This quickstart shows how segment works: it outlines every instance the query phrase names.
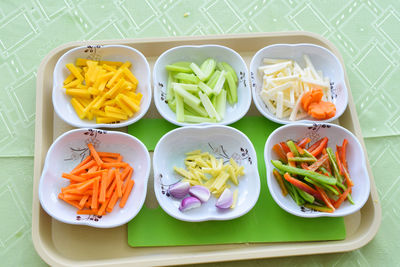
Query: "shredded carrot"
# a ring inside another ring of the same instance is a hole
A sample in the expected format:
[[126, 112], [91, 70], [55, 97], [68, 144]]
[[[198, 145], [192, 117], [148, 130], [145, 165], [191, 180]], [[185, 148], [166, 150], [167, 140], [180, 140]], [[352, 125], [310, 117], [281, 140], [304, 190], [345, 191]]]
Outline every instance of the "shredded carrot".
[[124, 207], [134, 185], [134, 181], [131, 177], [134, 170], [129, 164], [123, 161], [123, 156], [118, 153], [97, 151], [91, 143], [87, 144], [91, 154], [68, 173], [62, 173], [61, 177], [69, 180], [69, 184], [61, 189], [58, 198], [78, 209], [77, 213], [84, 215], [105, 215], [113, 210], [118, 201], [120, 201], [120, 206]]
[[124, 189], [124, 193], [121, 200], [119, 204], [120, 208], [123, 208], [124, 207], [129, 196], [134, 184], [134, 180], [128, 180], [127, 182], [127, 186], [125, 191]]
[[94, 147], [92, 143], [89, 143], [88, 145], [89, 151], [90, 149], [91, 154], [95, 160], [98, 166], [101, 166], [102, 162], [103, 163]]

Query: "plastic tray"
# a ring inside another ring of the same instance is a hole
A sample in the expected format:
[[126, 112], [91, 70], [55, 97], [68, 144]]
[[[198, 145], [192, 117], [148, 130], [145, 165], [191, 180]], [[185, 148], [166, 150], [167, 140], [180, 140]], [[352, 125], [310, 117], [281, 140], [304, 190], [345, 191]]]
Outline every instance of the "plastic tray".
[[[41, 208], [38, 198], [38, 185], [46, 154], [49, 147], [57, 136], [72, 128], [59, 119], [54, 112], [51, 99], [53, 70], [56, 62], [63, 53], [74, 47], [85, 45], [122, 44], [131, 46], [142, 52], [147, 58], [152, 68], [157, 57], [166, 50], [174, 46], [194, 44], [219, 44], [227, 46], [239, 52], [248, 64], [256, 51], [267, 45], [278, 43], [312, 43], [323, 46], [329, 49], [339, 58], [343, 66], [343, 60], [338, 50], [331, 42], [316, 34], [304, 32], [281, 32], [279, 33], [265, 33], [192, 37], [157, 38], [116, 40], [81, 42], [74, 42], [62, 45], [51, 51], [41, 62], [37, 75], [35, 146], [32, 224], [32, 237], [35, 248], [44, 261], [51, 265], [66, 266], [123, 266], [129, 264], [134, 266], [143, 265], [173, 265], [195, 263], [239, 260], [261, 258], [313, 254], [343, 252], [357, 249], [367, 244], [377, 233], [381, 219], [381, 209], [373, 176], [368, 162], [369, 176], [371, 180], [371, 194], [366, 204], [359, 212], [345, 217], [346, 233], [346, 239], [339, 241], [297, 242], [291, 243], [268, 243], [170, 247], [134, 248], [127, 245], [127, 225], [111, 229], [99, 229], [82, 226], [64, 224], [53, 219]], [[335, 122], [354, 132], [365, 148], [353, 100], [350, 93], [348, 107], [343, 115]], [[154, 205], [155, 199], [150, 185], [146, 205]], [[153, 103], [146, 117], [160, 117]], [[253, 104], [248, 114], [253, 115], [259, 114]], [[350, 88], [346, 75], [346, 85]]]

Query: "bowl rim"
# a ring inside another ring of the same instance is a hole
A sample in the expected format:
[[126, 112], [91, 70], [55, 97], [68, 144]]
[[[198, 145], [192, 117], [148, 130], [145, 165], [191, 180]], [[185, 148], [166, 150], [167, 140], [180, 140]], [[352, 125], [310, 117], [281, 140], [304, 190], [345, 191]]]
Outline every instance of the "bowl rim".
[[256, 198], [248, 206], [243, 212], [222, 218], [213, 216], [207, 216], [206, 218], [192, 219], [188, 219], [182, 218], [173, 213], [168, 209], [164, 208], [163, 203], [159, 197], [159, 191], [156, 187], [158, 184], [156, 177], [158, 176], [159, 171], [155, 162], [157, 158], [160, 147], [165, 140], [179, 131], [185, 131], [194, 129], [197, 130], [206, 130], [212, 128], [219, 128], [229, 130], [234, 132], [238, 134], [245, 139], [253, 150], [256, 155], [256, 151], [253, 144], [249, 138], [244, 133], [237, 129], [229, 126], [223, 125], [208, 125], [202, 126], [198, 125], [194, 125], [190, 126], [181, 127], [174, 129], [165, 134], [158, 142], [154, 150], [153, 157], [153, 167], [154, 179], [153, 184], [156, 198], [160, 207], [169, 215], [174, 218], [182, 221], [191, 222], [216, 221], [225, 221], [235, 219], [240, 217], [250, 212], [258, 201], [260, 194], [261, 190], [261, 186], [260, 175], [258, 169], [258, 160], [256, 156], [253, 162], [254, 166], [251, 168], [254, 168], [255, 174], [256, 177], [248, 177], [251, 179], [256, 179], [256, 183], [257, 187], [255, 189]]
[[53, 77], [52, 91], [52, 102], [56, 115], [68, 124], [75, 127], [82, 128], [91, 128], [95, 129], [100, 128], [117, 128], [127, 126], [132, 124], [136, 122], [142, 118], [148, 111], [150, 107], [152, 96], [152, 92], [151, 73], [150, 66], [146, 57], [138, 50], [134, 48], [127, 45], [115, 44], [108, 44], [106, 45], [98, 45], [102, 48], [119, 48], [131, 50], [132, 53], [136, 54], [143, 59], [144, 63], [145, 64], [140, 66], [144, 68], [146, 73], [148, 73], [148, 79], [146, 79], [145, 84], [144, 93], [148, 94], [148, 101], [141, 103], [140, 110], [137, 116], [131, 118], [119, 123], [115, 123], [109, 124], [103, 123], [99, 124], [95, 123], [91, 124], [82, 120], [78, 116], [79, 122], [73, 122], [69, 120], [65, 117], [61, 111], [55, 103], [55, 93], [57, 89], [56, 81], [55, 80], [56, 70], [60, 68], [61, 61], [66, 57], [75, 52], [86, 48], [89, 46], [80, 46], [73, 48], [69, 50], [59, 57], [54, 67], [53, 74], [52, 79]]
[[51, 145], [47, 153], [44, 161], [44, 165], [42, 170], [39, 182], [38, 191], [38, 196], [41, 206], [46, 212], [50, 216], [55, 219], [59, 221], [67, 224], [78, 225], [83, 225], [92, 227], [97, 228], [112, 228], [120, 226], [127, 223], [131, 220], [139, 213], [143, 206], [146, 198], [148, 182], [151, 168], [151, 164], [150, 155], [148, 151], [146, 146], [137, 138], [129, 134], [117, 131], [110, 131], [104, 130], [107, 134], [116, 135], [121, 135], [130, 138], [140, 146], [145, 152], [146, 162], [148, 166], [146, 169], [144, 177], [144, 196], [139, 201], [139, 208], [135, 211], [130, 214], [126, 219], [116, 223], [111, 224], [99, 225], [93, 224], [91, 220], [85, 221], [70, 221], [62, 217], [53, 214], [53, 213], [46, 205], [43, 198], [44, 182], [44, 177], [47, 171], [49, 164], [49, 159], [52, 151], [54, 150], [57, 143], [67, 136], [78, 132], [82, 132], [86, 131], [90, 129], [99, 130], [92, 128], [81, 128], [79, 129], [73, 129], [64, 133], [57, 138]]
[[[252, 91], [250, 86], [245, 86], [244, 89], [247, 89], [248, 93], [250, 94], [249, 101], [244, 103], [245, 105], [242, 114], [238, 117], [232, 120], [226, 122], [222, 121], [218, 122], [209, 122], [195, 123], [179, 122], [175, 119], [168, 118], [164, 113], [161, 107], [161, 103], [158, 99], [159, 94], [157, 94], [158, 90], [159, 90], [157, 85], [158, 83], [157, 78], [156, 67], [160, 64], [159, 62], [163, 57], [172, 52], [179, 49], [189, 48], [196, 49], [203, 49], [209, 47], [216, 47], [216, 48], [228, 51], [237, 57], [244, 66], [244, 80], [248, 79], [249, 75], [249, 70], [246, 63], [241, 55], [233, 49], [226, 46], [215, 44], [205, 44], [203, 45], [181, 45], [173, 47], [163, 52], [157, 59], [154, 64], [153, 68], [152, 79], [154, 90], [153, 96], [155, 105], [157, 110], [162, 117], [171, 123], [175, 125], [181, 126], [212, 125], [228, 125], [233, 123], [239, 120], [244, 117], [250, 108], [252, 101]], [[246, 81], [246, 85], [249, 83]]]
[[366, 175], [364, 183], [366, 187], [367, 194], [361, 196], [359, 203], [357, 203], [357, 207], [352, 210], [345, 212], [336, 211], [332, 213], [323, 212], [303, 213], [296, 211], [285, 206], [280, 200], [277, 195], [279, 195], [273, 190], [271, 190], [272, 186], [272, 182], [273, 178], [271, 177], [273, 166], [271, 170], [267, 170], [271, 167], [270, 159], [268, 159], [268, 153], [271, 147], [271, 137], [278, 134], [287, 128], [296, 127], [309, 127], [315, 125], [310, 123], [295, 123], [293, 124], [287, 124], [277, 128], [269, 135], [266, 141], [264, 148], [264, 159], [266, 167], [266, 176], [268, 189], [271, 195], [274, 200], [282, 209], [291, 214], [300, 217], [308, 218], [327, 217], [343, 217], [354, 213], [360, 210], [364, 206], [370, 195], [370, 182], [369, 175], [367, 169], [365, 154], [361, 144], [357, 137], [350, 131], [342, 126], [336, 124], [330, 123], [320, 123], [324, 125], [328, 125], [333, 128], [339, 129], [339, 131], [343, 131], [351, 136], [361, 154], [360, 153], [361, 162], [360, 160], [361, 168]]
[[[330, 123], [339, 118], [343, 114], [346, 109], [348, 105], [349, 91], [348, 86], [346, 82], [346, 77], [345, 68], [342, 64], [338, 57], [331, 51], [325, 47], [310, 43], [298, 43], [294, 44], [286, 43], [279, 44], [274, 44], [266, 46], [257, 51], [252, 58], [249, 67], [250, 73], [252, 78], [251, 82], [251, 86], [252, 94], [253, 101], [258, 111], [265, 117], [270, 120], [283, 125], [291, 124], [296, 123]], [[335, 116], [326, 120], [314, 120], [306, 119], [291, 121], [284, 119], [280, 119], [275, 116], [264, 111], [264, 109], [258, 101], [260, 98], [259, 94], [256, 91], [256, 86], [252, 86], [257, 84], [255, 76], [258, 72], [254, 69], [256, 64], [255, 59], [261, 55], [265, 50], [270, 49], [276, 47], [288, 47], [292, 49], [296, 47], [303, 47], [312, 47], [316, 49], [320, 49], [330, 55], [335, 61], [339, 67], [340, 73], [341, 81], [343, 81], [344, 91], [344, 100], [345, 104], [343, 109], [335, 114]]]

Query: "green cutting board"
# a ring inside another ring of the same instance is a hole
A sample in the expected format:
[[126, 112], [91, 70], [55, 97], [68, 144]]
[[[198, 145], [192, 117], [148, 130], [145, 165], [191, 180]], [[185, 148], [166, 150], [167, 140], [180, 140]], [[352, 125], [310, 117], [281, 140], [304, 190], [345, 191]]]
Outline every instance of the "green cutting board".
[[[246, 134], [252, 142], [256, 150], [258, 159], [258, 166], [261, 182], [261, 192], [257, 203], [251, 211], [239, 218], [227, 221], [211, 221], [194, 223], [181, 221], [170, 216], [159, 207], [152, 209], [144, 205], [138, 215], [128, 223], [128, 243], [132, 247], [196, 245], [236, 243], [313, 241], [328, 240], [340, 240], [345, 238], [345, 227], [343, 218], [301, 218], [290, 214], [281, 209], [273, 200], [268, 190], [266, 179], [266, 170], [263, 153], [266, 140], [270, 133], [280, 126], [263, 117], [246, 117], [231, 125]], [[143, 119], [128, 127], [128, 132], [142, 141], [147, 147], [149, 151], [153, 151], [159, 139], [166, 133], [177, 127], [162, 119]], [[147, 186], [153, 187], [153, 183]]]

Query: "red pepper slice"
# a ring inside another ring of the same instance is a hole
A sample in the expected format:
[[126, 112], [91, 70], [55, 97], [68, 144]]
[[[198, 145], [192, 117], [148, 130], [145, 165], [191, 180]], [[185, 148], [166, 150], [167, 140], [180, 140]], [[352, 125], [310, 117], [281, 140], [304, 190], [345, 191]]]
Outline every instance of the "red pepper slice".
[[314, 196], [316, 199], [320, 200], [324, 201], [323, 200], [320, 194], [314, 189], [310, 186], [295, 178], [291, 177], [289, 173], [285, 173], [284, 176], [284, 177], [287, 181], [301, 190], [302, 190]]

